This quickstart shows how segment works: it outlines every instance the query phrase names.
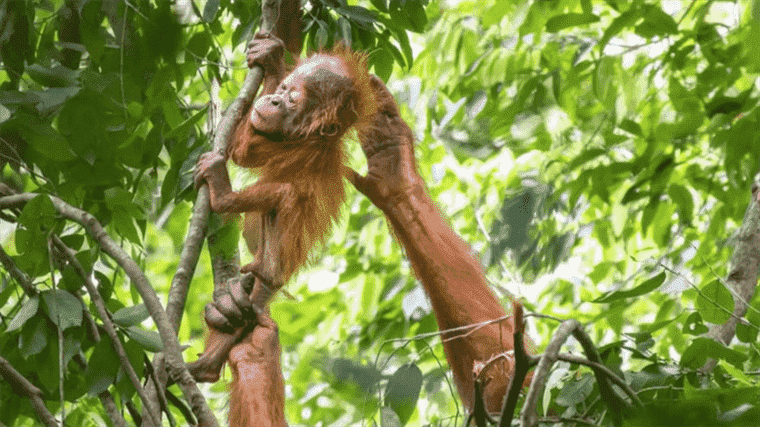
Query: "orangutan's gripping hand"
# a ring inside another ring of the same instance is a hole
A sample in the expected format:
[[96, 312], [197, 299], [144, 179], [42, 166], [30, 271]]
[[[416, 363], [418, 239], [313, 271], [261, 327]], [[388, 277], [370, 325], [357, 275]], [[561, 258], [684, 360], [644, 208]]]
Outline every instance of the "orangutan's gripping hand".
[[378, 105], [378, 109], [373, 118], [372, 124], [359, 134], [362, 149], [367, 159], [368, 165], [368, 173], [365, 178], [352, 170], [347, 174], [349, 179], [359, 191], [366, 195], [374, 204], [382, 209], [389, 208], [395, 197], [401, 194], [413, 186], [422, 182], [416, 170], [416, 164], [414, 156], [413, 137], [412, 131], [400, 116], [398, 107], [393, 97], [380, 79], [376, 76], [372, 76], [371, 82]]
[[259, 65], [263, 68], [266, 75], [278, 74], [284, 69], [283, 56], [285, 47], [283, 41], [273, 35], [268, 33], [258, 32], [248, 44], [247, 57], [247, 64], [250, 69], [255, 65]]
[[206, 305], [205, 310], [205, 318], [208, 324], [214, 328], [223, 332], [229, 333], [242, 326], [253, 318], [254, 309], [249, 298], [250, 289], [246, 289], [245, 286], [251, 283], [238, 277], [229, 281], [224, 293], [213, 302]]
[[229, 212], [233, 199], [229, 197], [232, 193], [232, 190], [224, 156], [214, 152], [206, 152], [200, 156], [193, 177], [196, 188], [199, 188], [204, 182], [208, 184], [210, 193], [210, 201], [212, 209], [216, 212]]

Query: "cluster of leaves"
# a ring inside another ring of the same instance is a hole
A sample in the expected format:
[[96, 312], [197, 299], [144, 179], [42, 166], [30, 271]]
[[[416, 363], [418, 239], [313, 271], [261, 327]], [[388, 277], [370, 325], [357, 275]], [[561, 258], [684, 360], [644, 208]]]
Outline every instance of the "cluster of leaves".
[[[319, 0], [311, 2], [311, 7], [305, 15], [304, 31], [307, 35], [305, 43], [310, 50], [315, 51], [339, 41], [352, 45], [356, 49], [368, 52], [370, 65], [381, 79], [386, 80], [390, 77], [395, 62], [402, 67], [410, 67], [413, 61], [413, 55], [407, 31], [422, 32], [427, 24], [427, 16], [424, 10], [427, 0], [376, 0], [371, 3], [377, 10], [373, 10], [357, 5], [348, 5], [346, 0]], [[391, 40], [396, 39], [398, 48]]]

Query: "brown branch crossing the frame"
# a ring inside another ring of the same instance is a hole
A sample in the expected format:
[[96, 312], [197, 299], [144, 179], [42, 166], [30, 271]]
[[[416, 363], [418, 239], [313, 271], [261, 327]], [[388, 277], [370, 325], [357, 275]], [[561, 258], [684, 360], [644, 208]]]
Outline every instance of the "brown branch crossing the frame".
[[[213, 150], [220, 154], [226, 153], [228, 144], [236, 126], [258, 91], [264, 76], [264, 70], [259, 66], [254, 66], [247, 75], [242, 88], [223, 116], [214, 137]], [[218, 379], [223, 365], [226, 361], [229, 352], [235, 344], [252, 331], [256, 324], [256, 320], [251, 320], [243, 327], [236, 330], [231, 334], [222, 334], [223, 339], [217, 340], [212, 348], [207, 348], [203, 355], [196, 361], [187, 366], [195, 380], [201, 382], [213, 382]], [[276, 0], [264, 0], [262, 4], [262, 21], [261, 30], [265, 32], [272, 31], [278, 18], [280, 2]], [[205, 224], [210, 213], [210, 196], [208, 185], [203, 185], [199, 190], [195, 205], [203, 207], [197, 212]], [[254, 294], [251, 298], [254, 306], [254, 311], [262, 311], [274, 293], [268, 293], [265, 288], [272, 288], [270, 283], [263, 286], [254, 286]], [[226, 280], [215, 280], [215, 295], [220, 293], [217, 287], [226, 285]], [[251, 274], [240, 278], [239, 280], [253, 280]], [[196, 215], [194, 211], [192, 222], [196, 220]], [[202, 245], [202, 240], [193, 244]]]

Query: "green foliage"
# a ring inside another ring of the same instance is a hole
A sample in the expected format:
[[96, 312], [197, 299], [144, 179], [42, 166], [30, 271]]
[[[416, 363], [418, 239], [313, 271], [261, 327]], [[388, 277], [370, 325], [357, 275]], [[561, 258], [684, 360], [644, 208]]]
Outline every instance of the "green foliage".
[[[319, 49], [340, 41], [369, 53], [370, 66], [381, 78], [398, 77], [391, 87], [418, 139], [415, 158], [431, 192], [458, 233], [479, 252], [496, 291], [521, 295], [530, 311], [581, 321], [599, 347], [603, 362], [629, 384], [648, 409], [625, 417], [629, 425], [758, 425], [760, 298], [756, 291], [731, 343], [724, 345], [703, 337], [712, 324], [728, 321], [737, 303], [726, 280], [736, 243], [731, 237], [742, 223], [760, 153], [760, 113], [756, 80], [760, 71], [760, 33], [757, 2], [668, 2], [613, 0], [507, 1], [309, 0], [305, 17], [305, 48]], [[220, 79], [223, 100], [234, 98], [245, 75], [242, 48], [259, 21], [260, 3], [230, 0], [127, 2], [112, 0], [0, 1], [0, 162], [3, 184], [18, 191], [40, 193], [20, 210], [3, 209], [0, 243], [38, 293], [26, 294], [6, 268], [0, 270], [0, 355], [41, 390], [49, 410], [60, 415], [59, 354], [62, 358], [67, 425], [104, 425], [107, 417], [96, 395], [105, 389], [119, 396], [117, 405], [138, 401], [106, 334], [94, 341], [85, 310], [100, 321], [78, 273], [50, 241], [59, 236], [95, 281], [135, 371], [144, 380], [144, 356], [163, 346], [135, 289], [92, 237], [57, 212], [48, 194], [93, 215], [138, 264], [163, 297], [176, 271], [195, 196], [190, 175], [198, 155], [209, 146], [205, 125], [210, 79]], [[297, 300], [277, 299], [271, 309], [280, 330], [288, 389], [287, 414], [292, 424], [462, 425], [463, 419], [437, 338], [435, 317], [380, 212], [356, 193], [316, 264], [287, 287]], [[541, 410], [606, 426], [614, 422], [600, 403], [599, 388], [588, 369], [560, 362], [549, 377]], [[178, 333], [189, 361], [202, 350], [204, 331], [200, 314], [213, 289], [208, 256], [203, 253]], [[36, 425], [32, 406], [4, 381], [0, 385], [0, 423], [10, 426]], [[529, 318], [530, 334], [541, 347], [558, 326], [553, 320]], [[233, 223], [211, 225], [234, 243], [239, 228]], [[187, 406], [175, 400], [171, 408], [177, 419], [190, 419]], [[714, 373], [704, 376], [698, 371], [708, 359], [718, 360]], [[223, 393], [209, 393], [214, 408], [224, 408]], [[355, 144], [350, 144], [355, 160], [362, 157]]]

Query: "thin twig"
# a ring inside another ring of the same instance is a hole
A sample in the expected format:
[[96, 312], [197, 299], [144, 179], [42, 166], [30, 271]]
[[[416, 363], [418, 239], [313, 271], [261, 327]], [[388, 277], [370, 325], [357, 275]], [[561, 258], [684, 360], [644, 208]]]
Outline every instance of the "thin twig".
[[595, 370], [598, 370], [605, 374], [613, 383], [623, 390], [630, 399], [639, 407], [643, 408], [643, 402], [638, 397], [635, 391], [633, 391], [627, 383], [606, 366], [600, 363], [590, 361], [588, 359], [565, 353], [558, 354], [558, 360], [566, 361], [567, 362], [587, 366]]
[[27, 396], [36, 415], [39, 421], [47, 427], [58, 427], [59, 425], [52, 413], [46, 407], [42, 391], [17, 371], [13, 367], [7, 360], [0, 356], [0, 375], [11, 387], [15, 391]]
[[[628, 403], [621, 399], [619, 395], [615, 393], [607, 379], [600, 370], [593, 369], [595, 377], [599, 385], [600, 395], [607, 405], [613, 418], [615, 425], [619, 425], [622, 421], [622, 411], [624, 407], [629, 407]], [[573, 331], [573, 336], [580, 344], [589, 360], [598, 364], [602, 364], [599, 354], [590, 337], [580, 325]], [[640, 403], [639, 399], [633, 401]]]
[[0, 245], [0, 262], [14, 279], [22, 288], [29, 297], [35, 296], [37, 292], [25, 272], [24, 272], [18, 268], [13, 260], [4, 250]]
[[539, 360], [520, 415], [522, 427], [531, 427], [537, 424], [537, 405], [546, 383], [551, 368], [556, 361], [561, 347], [570, 336], [575, 329], [581, 326], [577, 320], [571, 319], [564, 322], [558, 327], [546, 348], [544, 354]]
[[[170, 424], [170, 427], [176, 427], [176, 421], [173, 415], [169, 409], [167, 394], [170, 394], [168, 390], [164, 390], [164, 392], [157, 393], [161, 410], [165, 412]], [[147, 371], [147, 375], [154, 384], [159, 384], [158, 380], [154, 366], [151, 362], [147, 355], [144, 355], [144, 361]]]
[[144, 405], [148, 408], [148, 413], [155, 425], [159, 425], [159, 419], [158, 409], [154, 406], [154, 402], [148, 398], [142, 385], [140, 380], [131, 364], [113, 323], [111, 317], [99, 292], [91, 277], [85, 270], [76, 257], [74, 251], [70, 248], [57, 236], [53, 234], [53, 241], [58, 249], [63, 253], [82, 279], [86, 288], [102, 322], [105, 330], [111, 341], [114, 349], [120, 361], [122, 369], [126, 372], [132, 384], [135, 388]]
[[[57, 311], [57, 315], [54, 321], [57, 327], [56, 328], [58, 343], [58, 385], [60, 412], [60, 416], [62, 421], [66, 419], [66, 414], [64, 382], [64, 377], [65, 371], [63, 361], [64, 357], [63, 329], [61, 326], [61, 320], [60, 311]], [[54, 292], [58, 292], [57, 282], [55, 273], [53, 243], [51, 238], [46, 239], [48, 256], [49, 272], [51, 279], [52, 288]], [[51, 233], [54, 238], [56, 236]]]
[[515, 367], [514, 372], [510, 380], [507, 397], [503, 405], [499, 423], [499, 427], [506, 427], [511, 426], [512, 421], [519, 397], [519, 395], [530, 368], [535, 365], [538, 359], [529, 355], [526, 350], [524, 343], [524, 332], [525, 328], [522, 304], [514, 300], [513, 307], [515, 329], [513, 334]]

